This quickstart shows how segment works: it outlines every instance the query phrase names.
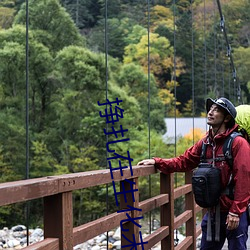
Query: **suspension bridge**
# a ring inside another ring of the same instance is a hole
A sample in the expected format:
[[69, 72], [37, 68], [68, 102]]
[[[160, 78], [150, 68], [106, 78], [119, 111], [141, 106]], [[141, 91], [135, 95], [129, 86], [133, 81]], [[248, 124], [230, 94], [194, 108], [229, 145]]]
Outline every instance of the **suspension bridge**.
[[[30, 245], [22, 249], [29, 250], [71, 250], [77, 245], [87, 241], [101, 234], [119, 227], [122, 220], [127, 220], [126, 212], [109, 214], [101, 218], [73, 228], [73, 212], [74, 206], [72, 198], [73, 191], [110, 183], [112, 182], [109, 170], [98, 170], [94, 171], [31, 179], [0, 184], [0, 206], [8, 205], [17, 203], [26, 202], [37, 199], [43, 199], [43, 204], [44, 240]], [[132, 219], [123, 224], [124, 231], [121, 230], [121, 247], [126, 250], [131, 249], [132, 245], [128, 246], [128, 241], [140, 243], [145, 243], [137, 246], [137, 249], [150, 249], [157, 244], [160, 245], [162, 250], [170, 250], [199, 249], [199, 244], [197, 240], [200, 236], [201, 232], [201, 228], [199, 223], [197, 223], [197, 213], [205, 213], [205, 210], [196, 205], [194, 199], [192, 191], [191, 179], [192, 173], [186, 173], [185, 178], [185, 184], [177, 188], [174, 188], [174, 174], [168, 175], [160, 174], [160, 190], [159, 194], [139, 202], [139, 191], [135, 193], [135, 198], [131, 195], [127, 195], [127, 202], [121, 195], [120, 206], [121, 210], [125, 209], [129, 206], [139, 209], [128, 211], [130, 218], [138, 218], [144, 214], [158, 208], [160, 209], [160, 225], [145, 238], [140, 238], [139, 227], [134, 223]], [[119, 170], [113, 171], [113, 181], [119, 182], [121, 186], [124, 184], [126, 190], [130, 190], [128, 183], [124, 180], [129, 179], [133, 181], [133, 188], [140, 190], [138, 179], [140, 177], [158, 174], [154, 166], [133, 166], [133, 176], [132, 178], [129, 169], [123, 171], [122, 177]], [[174, 213], [174, 201], [183, 195], [185, 207], [184, 212], [180, 214], [176, 217]], [[185, 226], [185, 235], [183, 240], [178, 244], [176, 244], [175, 230], [181, 226]], [[227, 249], [227, 242], [226, 242], [223, 249]], [[250, 243], [248, 240], [248, 249], [250, 249]]]
[[[201, 234], [199, 219], [206, 211], [196, 204], [193, 197], [191, 181], [192, 172], [185, 173], [184, 180], [184, 185], [176, 187], [174, 174], [165, 175], [157, 172], [154, 166], [134, 166], [130, 169], [114, 170], [111, 175], [109, 169], [82, 172], [37, 178], [29, 178], [29, 91], [29, 64], [28, 57], [29, 50], [28, 17], [29, 13], [27, 0], [26, 9], [26, 26], [27, 30], [26, 37], [26, 137], [27, 144], [26, 149], [27, 164], [26, 169], [26, 179], [17, 181], [0, 183], [0, 206], [4, 206], [22, 203], [27, 203], [39, 199], [43, 200], [43, 216], [44, 240], [27, 246], [23, 250], [71, 250], [77, 245], [87, 241], [101, 234], [107, 234], [108, 239], [108, 232], [122, 225], [121, 236], [121, 248], [127, 250], [132, 248], [134, 243], [138, 242], [137, 249], [150, 249], [157, 245], [163, 250], [170, 250], [199, 249], [199, 238]], [[121, 191], [117, 196], [119, 200], [119, 212], [111, 213], [90, 222], [74, 227], [74, 211], [73, 192], [103, 185], [110, 185], [119, 184], [121, 190], [127, 194], [125, 197]], [[220, 18], [220, 27], [226, 43], [227, 53], [232, 73], [232, 77], [236, 91], [234, 95], [240, 104], [242, 102], [241, 89], [237, 74], [223, 14], [219, 0], [217, 2]], [[156, 210], [160, 212], [159, 226], [143, 239], [140, 231], [139, 220], [144, 214], [151, 213]], [[149, 189], [151, 189], [151, 178], [154, 174], [158, 176], [160, 187], [159, 193], [144, 200], [140, 200], [140, 192], [139, 177], [147, 177], [149, 181]], [[150, 114], [150, 80], [148, 80], [148, 156], [151, 157], [150, 138], [150, 129], [151, 125]], [[193, 32], [192, 35], [192, 90], [193, 106], [195, 97], [194, 90], [194, 69], [193, 65], [194, 49]], [[175, 216], [175, 201], [182, 196], [184, 210]], [[179, 243], [176, 234], [179, 227], [184, 228], [184, 239]], [[174, 71], [173, 76], [175, 97], [176, 95], [176, 55], [174, 50]], [[106, 49], [105, 58], [108, 67], [108, 47], [107, 36], [105, 32], [105, 41]], [[150, 46], [148, 46], [148, 79], [150, 79]], [[106, 99], [108, 99], [108, 74], [106, 70]], [[150, 15], [148, 15], [148, 36], [150, 32]], [[175, 141], [176, 139], [176, 125], [172, 125], [175, 129]], [[107, 1], [104, 1], [107, 13]], [[223, 250], [228, 248], [226, 242]], [[146, 2], [150, 8], [150, 0]], [[173, 0], [174, 11], [176, 4]], [[206, 64], [206, 50], [204, 56]], [[132, 193], [130, 189], [138, 191]], [[107, 25], [104, 30], [108, 30]], [[174, 36], [174, 46], [176, 41]]]
[[[85, 224], [73, 228], [73, 212], [72, 191], [110, 183], [112, 182], [109, 170], [99, 170], [94, 171], [32, 179], [0, 184], [0, 204], [1, 206], [38, 199], [43, 199], [44, 220], [44, 240], [23, 248], [26, 250], [54, 250], [58, 249], [65, 250], [72, 250], [75, 245], [85, 242], [94, 237], [120, 226], [120, 222], [126, 218], [126, 212], [118, 213], [113, 213]], [[168, 175], [160, 174], [160, 192], [157, 196], [151, 197], [147, 200], [139, 201], [139, 191], [135, 193], [135, 198], [131, 195], [127, 195], [127, 202], [121, 195], [120, 200], [121, 211], [129, 206], [140, 209], [140, 211], [134, 210], [128, 212], [131, 218], [137, 218], [146, 213], [158, 208], [160, 209], [160, 227], [144, 239], [140, 239], [139, 234], [139, 227], [133, 223], [133, 220], [128, 221], [123, 224], [124, 231], [121, 231], [121, 246], [124, 249], [131, 249], [131, 246], [123, 247], [129, 244], [127, 239], [133, 242], [144, 242], [143, 246], [138, 246], [138, 249], [150, 249], [155, 245], [161, 241], [161, 250], [178, 249], [196, 249], [196, 240], [201, 232], [201, 228], [197, 226], [196, 215], [202, 209], [195, 204], [190, 183], [191, 173], [187, 173], [185, 178], [186, 184], [178, 188], [174, 189], [174, 181], [173, 174]], [[133, 166], [133, 176], [132, 178], [129, 169], [123, 171], [122, 177], [119, 170], [113, 171], [113, 180], [125, 185], [125, 189], [129, 190], [129, 184], [124, 180], [129, 179], [133, 181], [133, 188], [139, 190], [138, 182], [138, 178], [142, 176], [149, 176], [157, 173], [154, 166], [140, 167], [142, 166]], [[174, 200], [181, 196], [185, 196], [185, 211], [177, 217], [174, 216]], [[175, 244], [175, 229], [178, 228], [185, 223], [186, 231], [185, 239], [174, 248]]]

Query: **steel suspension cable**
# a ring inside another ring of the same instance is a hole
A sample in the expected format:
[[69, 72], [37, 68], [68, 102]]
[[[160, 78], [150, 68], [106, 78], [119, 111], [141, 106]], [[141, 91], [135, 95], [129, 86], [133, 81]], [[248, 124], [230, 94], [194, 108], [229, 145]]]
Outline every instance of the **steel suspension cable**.
[[204, 0], [204, 7], [203, 5], [204, 13], [204, 90], [205, 90], [204, 92], [206, 98], [207, 96], [207, 52], [206, 35], [206, 0]]
[[[26, 44], [25, 48], [26, 58], [26, 121], [25, 119], [26, 127], [26, 174], [25, 178], [28, 179], [29, 179], [29, 0], [26, 0]], [[30, 202], [26, 202], [25, 210], [26, 218], [26, 226], [27, 234], [26, 232], [27, 245], [29, 245], [29, 220], [30, 206]]]
[[195, 111], [195, 104], [194, 106], [195, 101], [195, 97], [194, 74], [194, 31], [193, 22], [194, 18], [193, 9], [193, 0], [191, 0], [191, 27], [192, 33], [191, 31], [192, 47], [192, 63], [191, 61], [192, 67], [191, 77], [192, 81], [192, 108], [193, 124], [193, 145], [195, 141], [194, 125]]
[[[217, 58], [217, 38], [216, 25], [214, 25], [214, 89], [217, 93], [217, 60], [216, 62]], [[215, 19], [216, 21], [215, 8], [215, 0], [213, 1], [214, 9], [214, 21]], [[215, 21], [213, 22], [216, 23]]]
[[[151, 128], [150, 109], [150, 0], [147, 0], [147, 13], [148, 11], [147, 18], [147, 30], [148, 38], [147, 36], [148, 42], [148, 59], [147, 57], [148, 63], [148, 158], [151, 158]], [[151, 216], [152, 214], [150, 210], [149, 215], [149, 231], [151, 235], [152, 225], [152, 220]], [[151, 189], [151, 175], [148, 176], [149, 182], [149, 196], [150, 198], [152, 194]]]
[[[228, 75], [228, 79], [229, 93], [229, 98], [232, 99], [231, 96], [231, 77], [232, 76]], [[230, 64], [229, 67], [229, 73], [231, 69], [231, 68]]]
[[174, 26], [173, 39], [174, 52], [173, 57], [173, 72], [174, 90], [174, 95], [175, 99], [174, 104], [175, 124], [175, 157], [177, 153], [177, 146], [176, 148], [177, 141], [176, 139], [177, 135], [177, 127], [176, 123], [177, 123], [176, 119], [177, 115], [177, 106], [176, 102], [177, 94], [176, 77], [176, 2], [177, 1], [173, 0], [173, 22]]
[[[229, 58], [231, 67], [233, 80], [234, 84], [234, 91], [236, 88], [236, 93], [239, 105], [240, 104], [242, 103], [241, 91], [241, 87], [239, 81], [237, 81], [237, 75], [232, 53], [231, 46], [229, 42], [226, 28], [225, 21], [222, 11], [220, 0], [216, 0], [219, 12], [220, 18], [220, 23], [221, 31], [223, 32], [227, 47], [227, 57]], [[237, 84], [237, 88], [236, 86]]]
[[220, 58], [219, 57], [220, 64], [219, 71], [221, 76], [222, 86], [222, 96], [225, 96], [225, 81], [224, 76], [225, 78], [224, 73], [225, 68], [224, 65], [224, 61], [222, 57], [221, 59], [221, 52], [222, 52], [224, 48], [224, 44], [222, 40], [221, 42], [221, 39], [218, 39], [218, 48], [219, 52], [218, 54]]
[[[105, 0], [105, 21], [104, 25], [105, 35], [104, 39], [105, 45], [104, 43], [105, 49], [105, 85], [106, 89], [105, 93], [106, 97], [106, 101], [108, 98], [108, 81], [109, 77], [108, 72], [108, 34], [108, 22], [107, 24], [108, 16], [108, 0]], [[107, 183], [106, 185], [106, 215], [108, 215], [109, 211], [109, 204], [108, 189], [109, 185]], [[106, 169], [109, 169], [108, 162], [108, 152], [106, 149]], [[108, 242], [109, 244], [108, 237], [108, 232], [106, 232], [107, 241], [107, 245], [106, 246], [108, 250]], [[108, 138], [108, 134], [106, 134], [106, 145], [107, 145], [109, 137]], [[108, 131], [108, 124], [106, 121], [106, 131]], [[108, 111], [108, 104], [106, 104], [106, 108]]]
[[79, 29], [79, 0], [76, 0], [76, 25]]
[[[175, 150], [175, 157], [177, 154], [177, 100], [176, 102], [177, 97], [177, 93], [176, 74], [176, 2], [177, 1], [173, 0], [173, 22], [174, 26], [173, 39], [173, 45], [174, 49], [173, 60], [174, 67], [173, 72], [174, 90], [174, 97], [175, 97], [174, 102], [174, 106], [175, 120], [174, 118], [175, 126], [175, 147], [174, 152]], [[176, 233], [175, 244], [176, 245], [178, 245], [178, 241], [179, 243], [177, 228], [175, 232]], [[177, 173], [175, 173], [175, 187], [177, 187]]]

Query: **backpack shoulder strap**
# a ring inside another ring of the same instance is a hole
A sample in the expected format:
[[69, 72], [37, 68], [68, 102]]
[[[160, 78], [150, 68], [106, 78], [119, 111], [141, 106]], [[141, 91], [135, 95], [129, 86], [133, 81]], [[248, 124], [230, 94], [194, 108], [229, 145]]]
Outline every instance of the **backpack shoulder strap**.
[[206, 156], [207, 144], [203, 142], [202, 143], [202, 150], [200, 158], [200, 162], [205, 162]]
[[225, 159], [229, 165], [229, 166], [232, 170], [233, 165], [232, 148], [232, 143], [234, 139], [238, 136], [242, 136], [242, 134], [238, 132], [234, 132], [232, 133], [227, 137], [225, 142], [223, 146], [223, 153], [225, 157]]

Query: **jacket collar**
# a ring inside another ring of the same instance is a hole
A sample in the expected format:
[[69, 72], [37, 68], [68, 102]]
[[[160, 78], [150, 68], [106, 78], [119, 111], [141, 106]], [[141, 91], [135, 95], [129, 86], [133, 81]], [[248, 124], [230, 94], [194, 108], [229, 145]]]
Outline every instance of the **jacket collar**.
[[207, 133], [207, 142], [211, 143], [211, 142], [215, 141], [219, 141], [223, 140], [229, 135], [233, 132], [236, 131], [238, 131], [238, 124], [236, 124], [231, 128], [227, 129], [224, 133], [222, 133], [215, 135], [214, 139], [212, 136], [212, 131], [211, 127]]

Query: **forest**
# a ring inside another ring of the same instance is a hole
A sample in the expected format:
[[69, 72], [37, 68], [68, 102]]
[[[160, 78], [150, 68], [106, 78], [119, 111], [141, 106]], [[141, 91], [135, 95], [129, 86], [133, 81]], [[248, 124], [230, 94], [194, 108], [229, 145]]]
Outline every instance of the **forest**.
[[[120, 125], [127, 131], [124, 138], [130, 139], [111, 146], [124, 155], [129, 150], [134, 165], [142, 159], [156, 156], [168, 158], [181, 153], [203, 134], [198, 131], [189, 134], [182, 138], [177, 138], [177, 145], [171, 145], [161, 139], [166, 130], [164, 117], [205, 117], [205, 98], [224, 96], [232, 100], [235, 105], [250, 102], [250, 60], [250, 2], [246, 0], [220, 0], [225, 20], [221, 20], [216, 0], [147, 0], [38, 0], [1, 0], [0, 6], [0, 183], [31, 178], [80, 172], [107, 168], [107, 155], [106, 142], [114, 140], [115, 136], [101, 115], [105, 108], [97, 103], [105, 103], [108, 98], [111, 102], [117, 98], [121, 100], [120, 108], [124, 110], [122, 121], [112, 127], [118, 131]], [[112, 187], [103, 186], [89, 190], [81, 190], [74, 193], [75, 225], [100, 217], [108, 211], [116, 210]], [[15, 225], [25, 220], [25, 203], [20, 205], [0, 207], [0, 227]], [[30, 204], [30, 224], [42, 226], [41, 216], [42, 210], [41, 201], [35, 201]], [[148, 179], [142, 178], [141, 183], [143, 199], [149, 194]], [[150, 193], [158, 193], [159, 184], [157, 174], [151, 181]], [[225, 21], [228, 40], [230, 44], [229, 49], [222, 31], [222, 21]], [[236, 76], [229, 59], [229, 54], [233, 56]], [[182, 178], [176, 178], [176, 185], [181, 184]], [[111, 132], [109, 137], [103, 130]], [[107, 207], [107, 192], [109, 202]]]

